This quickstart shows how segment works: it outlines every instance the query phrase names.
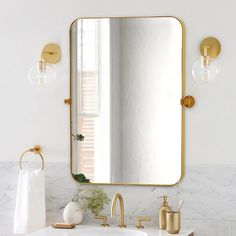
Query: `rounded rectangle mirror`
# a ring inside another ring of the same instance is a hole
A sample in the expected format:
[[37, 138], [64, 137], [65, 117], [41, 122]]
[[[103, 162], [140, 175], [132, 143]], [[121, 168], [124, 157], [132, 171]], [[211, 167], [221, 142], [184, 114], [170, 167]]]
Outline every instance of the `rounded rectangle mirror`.
[[80, 18], [73, 22], [70, 29], [71, 87], [70, 105], [71, 109], [71, 172], [75, 179], [82, 183], [110, 184], [155, 185], [172, 185], [177, 183], [183, 174], [184, 123], [183, 110], [180, 101], [184, 94], [184, 31], [182, 22], [174, 17], [109, 17], [105, 18]]

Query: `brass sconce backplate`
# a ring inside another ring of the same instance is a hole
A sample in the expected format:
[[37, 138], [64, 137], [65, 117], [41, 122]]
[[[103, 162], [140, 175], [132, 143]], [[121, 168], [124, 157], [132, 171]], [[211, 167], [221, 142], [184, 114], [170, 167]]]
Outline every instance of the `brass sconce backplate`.
[[219, 40], [213, 37], [207, 37], [209, 38], [205, 38], [201, 43], [200, 46], [200, 50], [202, 57], [204, 54], [204, 49], [207, 48], [207, 55], [211, 57], [212, 58], [216, 58], [219, 54], [221, 50], [221, 45]]
[[59, 45], [53, 43], [49, 43], [51, 44], [48, 44], [43, 48], [41, 56], [42, 58], [46, 63], [55, 64], [60, 60], [61, 56], [61, 49]]
[[185, 106], [186, 108], [190, 108], [194, 106], [195, 102], [195, 100], [193, 96], [188, 95], [188, 96], [185, 97], [181, 99], [181, 105]]

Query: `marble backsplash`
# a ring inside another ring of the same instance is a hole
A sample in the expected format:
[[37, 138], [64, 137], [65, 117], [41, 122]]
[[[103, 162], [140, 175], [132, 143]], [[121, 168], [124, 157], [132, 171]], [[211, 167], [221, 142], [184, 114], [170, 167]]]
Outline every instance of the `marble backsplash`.
[[[116, 192], [122, 193], [125, 201], [125, 211], [127, 224], [135, 224], [135, 217], [145, 215], [152, 216], [152, 221], [150, 224], [157, 225], [157, 211], [160, 205], [161, 201], [158, 197], [164, 194], [169, 196], [170, 205], [175, 206], [180, 199], [184, 199], [185, 203], [182, 212], [182, 226], [194, 229], [196, 236], [236, 236], [236, 166], [220, 165], [199, 165], [195, 166], [187, 166], [185, 176], [181, 182], [176, 186], [172, 187], [148, 187], [126, 186], [102, 186], [111, 199]], [[69, 165], [61, 163], [46, 163], [46, 193], [47, 215], [47, 221], [48, 225], [54, 222], [62, 220], [62, 211], [67, 202], [71, 200], [80, 186], [72, 179], [69, 173]], [[0, 162], [0, 171], [1, 175], [0, 182], [0, 217], [1, 221], [0, 226], [0, 236], [13, 236], [12, 232], [15, 201], [18, 174], [19, 170], [18, 163], [12, 162]], [[104, 210], [104, 214], [109, 215], [110, 210], [108, 205]], [[86, 215], [84, 222], [92, 221], [89, 215]], [[82, 188], [91, 188], [89, 185]]]

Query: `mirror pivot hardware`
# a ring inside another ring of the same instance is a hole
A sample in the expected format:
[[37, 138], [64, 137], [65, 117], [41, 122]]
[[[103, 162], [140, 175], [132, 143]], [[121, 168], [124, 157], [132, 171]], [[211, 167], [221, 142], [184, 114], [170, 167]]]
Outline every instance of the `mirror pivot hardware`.
[[187, 107], [185, 108], [190, 108], [194, 106], [195, 102], [195, 100], [193, 96], [189, 95], [186, 96], [180, 100], [181, 105]]
[[64, 99], [64, 103], [70, 105], [71, 105], [71, 99], [69, 97], [68, 99]]

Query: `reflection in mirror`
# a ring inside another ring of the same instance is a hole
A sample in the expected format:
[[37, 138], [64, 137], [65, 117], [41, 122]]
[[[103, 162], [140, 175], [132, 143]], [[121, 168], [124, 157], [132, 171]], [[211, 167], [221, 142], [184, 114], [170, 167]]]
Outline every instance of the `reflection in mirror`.
[[183, 80], [183, 30], [181, 22], [173, 17], [157, 17], [147, 18], [141, 17], [139, 18], [119, 18], [77, 19], [71, 26], [71, 161], [72, 174], [79, 182], [113, 184], [136, 184], [169, 185], [175, 184], [181, 178], [183, 161], [182, 144], [182, 108], [179, 103], [182, 96]]

